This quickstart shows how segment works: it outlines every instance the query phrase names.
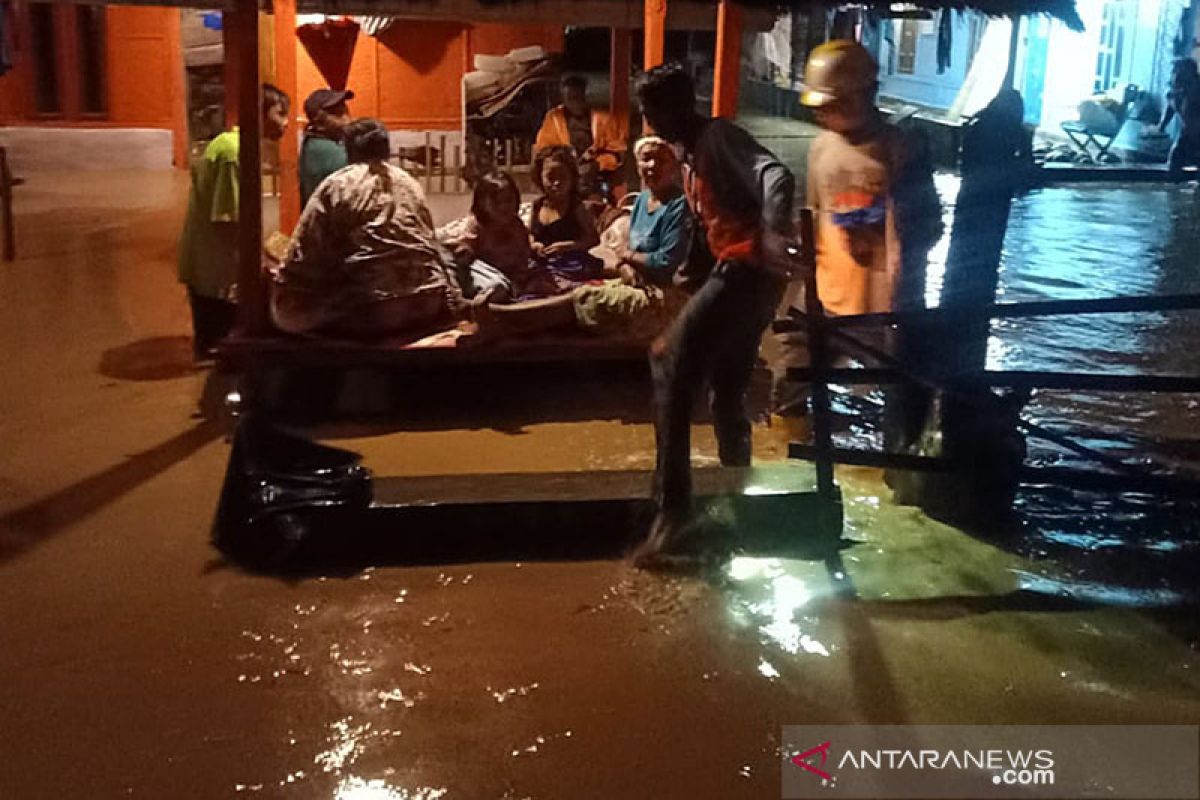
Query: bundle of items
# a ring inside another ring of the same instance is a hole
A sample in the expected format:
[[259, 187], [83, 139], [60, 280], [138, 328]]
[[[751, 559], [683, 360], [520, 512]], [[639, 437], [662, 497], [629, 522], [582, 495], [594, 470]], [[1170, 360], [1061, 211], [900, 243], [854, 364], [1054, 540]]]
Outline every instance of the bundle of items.
[[503, 56], [479, 54], [474, 57], [475, 70], [463, 76], [467, 116], [476, 119], [492, 117], [516, 98], [525, 87], [533, 83], [553, 81], [557, 78], [558, 66], [556, 58], [539, 46], [516, 48]]

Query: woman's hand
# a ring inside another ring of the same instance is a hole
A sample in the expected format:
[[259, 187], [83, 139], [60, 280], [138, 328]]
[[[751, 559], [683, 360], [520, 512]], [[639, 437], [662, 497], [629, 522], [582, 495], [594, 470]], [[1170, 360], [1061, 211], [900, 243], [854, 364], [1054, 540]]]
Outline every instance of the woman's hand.
[[627, 263], [622, 263], [618, 269], [618, 273], [621, 280], [624, 284], [637, 287], [643, 285], [642, 275], [636, 268]]
[[556, 242], [546, 246], [542, 250], [542, 256], [550, 257], [571, 251], [574, 247], [574, 242]]
[[535, 257], [543, 257], [547, 255], [545, 246], [541, 243], [533, 240], [530, 245], [530, 252]]

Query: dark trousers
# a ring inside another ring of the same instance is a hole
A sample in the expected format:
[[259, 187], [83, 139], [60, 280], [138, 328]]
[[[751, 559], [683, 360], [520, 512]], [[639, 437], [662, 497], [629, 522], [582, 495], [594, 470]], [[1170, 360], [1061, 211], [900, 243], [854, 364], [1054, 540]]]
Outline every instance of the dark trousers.
[[218, 344], [229, 334], [236, 320], [236, 304], [223, 300], [199, 295], [189, 287], [188, 296], [193, 322], [193, 345], [194, 355], [198, 358], [208, 357]]
[[1200, 132], [1184, 129], [1180, 134], [1178, 139], [1171, 148], [1168, 161], [1169, 170], [1174, 173], [1178, 173], [1188, 166], [1200, 166]]
[[749, 466], [751, 458], [751, 426], [745, 410], [745, 399], [763, 332], [771, 320], [782, 291], [782, 281], [754, 266], [722, 261], [680, 313], [651, 352], [651, 366], [655, 392], [657, 459], [654, 494], [660, 511], [671, 515], [688, 512], [692, 499], [690, 455], [691, 412], [696, 399], [706, 382], [711, 386], [711, 404], [721, 463], [726, 466]]

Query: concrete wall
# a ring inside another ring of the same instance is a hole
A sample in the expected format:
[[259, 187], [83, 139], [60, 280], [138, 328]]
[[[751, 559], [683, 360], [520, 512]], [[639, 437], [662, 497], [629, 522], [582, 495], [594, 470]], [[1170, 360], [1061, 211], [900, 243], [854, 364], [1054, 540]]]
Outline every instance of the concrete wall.
[[20, 126], [0, 129], [0, 145], [7, 147], [12, 171], [19, 176], [45, 172], [68, 172], [114, 170], [159, 170], [172, 168], [174, 148], [174, 134], [171, 130], [134, 128], [67, 128]]
[[[167, 160], [183, 167], [187, 166], [185, 91], [180, 39], [180, 10], [175, 8], [109, 6], [106, 10], [106, 66], [108, 113], [100, 118], [81, 118], [68, 113], [59, 117], [44, 117], [35, 111], [33, 99], [33, 74], [28, 47], [17, 50], [13, 69], [0, 79], [0, 126], [31, 126], [34, 131], [56, 128], [84, 133], [93, 129], [118, 129], [115, 135], [102, 140], [123, 147], [143, 134], [119, 135], [119, 129], [158, 128], [165, 136], [152, 137], [155, 142], [167, 141], [174, 150]], [[61, 75], [68, 98], [74, 96], [76, 76], [66, 71]], [[78, 141], [76, 137], [66, 136], [47, 141], [48, 149], [65, 156], [69, 148], [57, 149], [59, 141]], [[107, 158], [96, 145], [85, 149], [99, 159]], [[39, 134], [30, 133], [17, 137], [22, 143]], [[146, 157], [147, 162], [158, 163], [157, 152]], [[29, 41], [28, 31], [19, 29], [25, 43]], [[123, 150], [113, 158], [125, 161]], [[24, 16], [19, 16], [18, 25], [24, 25]], [[61, 7], [70, 11], [70, 4]]]

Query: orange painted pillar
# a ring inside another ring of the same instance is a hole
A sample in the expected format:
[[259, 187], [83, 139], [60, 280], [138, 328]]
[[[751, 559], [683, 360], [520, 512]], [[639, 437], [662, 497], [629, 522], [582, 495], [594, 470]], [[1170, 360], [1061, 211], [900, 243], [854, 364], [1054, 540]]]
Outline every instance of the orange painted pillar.
[[265, 274], [262, 269], [262, 153], [261, 144], [262, 124], [259, 53], [258, 0], [237, 0], [234, 11], [226, 16], [226, 24], [231, 28], [229, 37], [237, 48], [239, 68], [236, 83], [227, 87], [227, 94], [234, 93], [238, 102], [239, 130], [239, 212], [237, 237], [238, 253], [238, 328], [242, 334], [253, 335], [263, 333], [267, 327]]
[[187, 95], [182, 43], [181, 16], [177, 13], [171, 13], [167, 19], [167, 43], [171, 55], [170, 62], [173, 66], [173, 75], [170, 79], [170, 89], [169, 93], [172, 109], [174, 144], [173, 162], [176, 168], [186, 170], [190, 169], [190, 134], [186, 99]]
[[274, 52], [276, 84], [291, 100], [291, 124], [279, 144], [279, 189], [280, 193], [279, 224], [281, 232], [290, 234], [298, 221], [301, 211], [298, 167], [299, 143], [296, 128], [299, 109], [303, 99], [298, 96], [296, 20], [295, 0], [273, 0], [274, 22]]
[[744, 24], [744, 10], [732, 0], [720, 0], [718, 8], [712, 115], [716, 117], [733, 118], [737, 116], [740, 70], [742, 36]]
[[665, 38], [667, 7], [667, 0], [644, 0], [644, 68], [648, 70], [663, 63], [665, 55]]

